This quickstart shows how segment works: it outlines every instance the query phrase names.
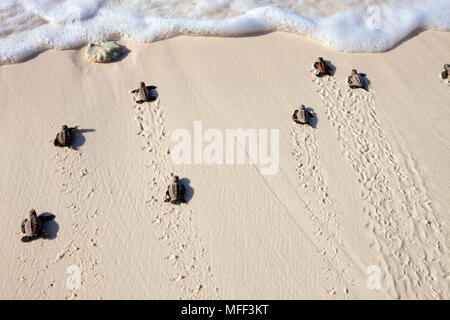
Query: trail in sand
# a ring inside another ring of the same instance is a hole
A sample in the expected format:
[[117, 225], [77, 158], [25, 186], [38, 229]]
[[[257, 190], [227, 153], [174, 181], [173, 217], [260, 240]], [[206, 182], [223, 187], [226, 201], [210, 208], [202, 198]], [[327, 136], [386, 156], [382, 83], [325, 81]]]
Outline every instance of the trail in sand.
[[[96, 187], [94, 183], [95, 179], [91, 177], [94, 174], [86, 166], [83, 151], [65, 148], [57, 150], [56, 155], [57, 165], [56, 174], [58, 174], [61, 182], [61, 191], [62, 195], [66, 200], [66, 207], [72, 218], [72, 226], [73, 239], [62, 248], [51, 264], [59, 263], [63, 261], [67, 266], [74, 265], [80, 269], [84, 285], [90, 283], [98, 288], [101, 287], [101, 283], [104, 276], [98, 263], [95, 250], [99, 245], [96, 239], [100, 231], [100, 229], [95, 221], [96, 217], [102, 214], [95, 206], [94, 196], [95, 198]], [[70, 299], [76, 297], [76, 289], [71, 289], [71, 295], [65, 297]]]
[[139, 131], [137, 135], [141, 137], [144, 144], [142, 150], [149, 154], [149, 162], [146, 167], [151, 169], [149, 187], [151, 191], [151, 196], [146, 202], [149, 208], [157, 213], [152, 223], [158, 227], [160, 235], [158, 239], [169, 247], [170, 255], [164, 259], [173, 269], [174, 276], [170, 280], [182, 290], [181, 299], [220, 298], [220, 290], [214, 284], [213, 279], [214, 271], [204, 258], [205, 250], [200, 231], [191, 218], [197, 213], [190, 209], [188, 204], [174, 205], [164, 202], [164, 196], [172, 177], [175, 173], [171, 161], [169, 148], [166, 142], [166, 124], [160, 98], [153, 103], [136, 104], [134, 107], [136, 111], [136, 120], [139, 126]]
[[[326, 276], [328, 280], [332, 279], [336, 282], [341, 283], [342, 287], [346, 288], [346, 285], [354, 286], [354, 280], [351, 275], [358, 266], [347, 253], [345, 249], [345, 245], [339, 234], [340, 230], [340, 224], [334, 208], [333, 200], [330, 198], [327, 183], [322, 172], [318, 141], [313, 128], [307, 125], [303, 126], [296, 124], [291, 128], [291, 138], [294, 149], [293, 155], [297, 163], [296, 168], [301, 189], [301, 196], [305, 203], [306, 212], [312, 223], [316, 228], [315, 239], [321, 249], [320, 253], [323, 255], [324, 270], [326, 270]], [[327, 292], [331, 295], [337, 294], [335, 288], [330, 288]]]
[[342, 152], [355, 174], [355, 178], [364, 190], [360, 195], [365, 204], [364, 212], [370, 219], [366, 227], [373, 237], [373, 248], [382, 258], [379, 265], [386, 275], [383, 281], [388, 293], [394, 298], [400, 297], [421, 298], [446, 298], [447, 287], [446, 283], [448, 258], [447, 244], [440, 239], [447, 239], [445, 232], [435, 217], [431, 200], [427, 196], [427, 192], [411, 155], [402, 155], [408, 160], [403, 164], [399, 162], [386, 135], [382, 129], [376, 107], [374, 92], [370, 91], [343, 89], [333, 77], [319, 79], [314, 77], [313, 81], [325, 107], [328, 119], [336, 130], [336, 136]]

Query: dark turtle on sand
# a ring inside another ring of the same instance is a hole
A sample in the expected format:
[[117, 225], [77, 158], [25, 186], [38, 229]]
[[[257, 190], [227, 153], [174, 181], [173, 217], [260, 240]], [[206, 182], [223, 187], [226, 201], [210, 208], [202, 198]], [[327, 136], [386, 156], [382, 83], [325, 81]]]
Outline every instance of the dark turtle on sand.
[[445, 64], [444, 66], [444, 70], [441, 74], [442, 79], [444, 79], [444, 80], [448, 78], [450, 73], [450, 64]]
[[137, 94], [136, 101], [136, 103], [141, 104], [145, 102], [150, 102], [155, 100], [156, 98], [153, 91], [158, 87], [154, 86], [146, 86], [144, 82], [140, 82], [140, 86], [138, 89], [132, 90], [129, 91], [130, 94]]
[[353, 69], [350, 76], [348, 78], [348, 83], [350, 88], [353, 89], [361, 88], [367, 90], [365, 80], [364, 81], [365, 74], [358, 73], [356, 69]]
[[325, 75], [332, 75], [331, 67], [329, 66], [327, 62], [324, 61], [322, 57], [319, 57], [317, 62], [314, 63], [314, 65], [315, 73], [317, 77], [321, 77]]
[[45, 234], [42, 229], [42, 225], [47, 221], [53, 220], [55, 216], [53, 215], [43, 215], [37, 216], [36, 211], [32, 209], [29, 213], [29, 218], [23, 220], [21, 226], [21, 231], [26, 235], [21, 238], [21, 242], [28, 242], [39, 238], [45, 236]]
[[166, 197], [165, 202], [170, 202], [173, 204], [185, 203], [184, 197], [185, 195], [185, 188], [183, 184], [180, 181], [178, 176], [174, 176], [173, 179], [172, 183], [169, 185], [166, 193]]
[[61, 131], [57, 134], [55, 139], [54, 141], [54, 145], [60, 147], [70, 147], [70, 146], [72, 142], [73, 131], [77, 129], [79, 127], [78, 126], [70, 128], [66, 125], [63, 125]]
[[295, 110], [293, 115], [292, 118], [295, 123], [300, 124], [310, 124], [310, 119], [314, 116], [310, 111], [306, 110], [305, 106], [303, 105], [302, 105], [300, 110]]

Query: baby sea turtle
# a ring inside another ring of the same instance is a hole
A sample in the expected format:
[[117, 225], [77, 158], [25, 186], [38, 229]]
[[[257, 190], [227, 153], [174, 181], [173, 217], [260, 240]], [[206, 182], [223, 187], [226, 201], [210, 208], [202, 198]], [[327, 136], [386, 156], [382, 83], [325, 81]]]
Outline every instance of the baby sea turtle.
[[42, 225], [47, 221], [53, 220], [56, 217], [53, 215], [43, 215], [37, 216], [36, 211], [32, 209], [29, 213], [29, 219], [23, 219], [21, 226], [21, 231], [26, 235], [21, 238], [21, 242], [28, 242], [39, 238], [45, 236], [45, 234], [42, 229]]
[[441, 74], [442, 79], [444, 79], [444, 80], [448, 78], [450, 73], [450, 64], [445, 64], [444, 66], [444, 70]]
[[310, 111], [306, 110], [305, 106], [303, 105], [302, 105], [300, 110], [295, 110], [294, 113], [292, 117], [293, 121], [298, 124], [310, 124], [310, 119], [314, 116]]
[[185, 203], [186, 202], [184, 199], [185, 193], [185, 189], [184, 185], [180, 182], [179, 177], [175, 175], [173, 178], [172, 182], [168, 187], [166, 194], [166, 197], [165, 202], [170, 202], [173, 204]]
[[70, 147], [72, 141], [73, 131], [77, 129], [79, 127], [78, 126], [70, 128], [66, 125], [62, 125], [62, 131], [57, 134], [56, 137], [54, 141], [54, 145], [60, 147]]
[[358, 73], [356, 69], [353, 69], [351, 74], [348, 78], [348, 83], [350, 88], [352, 89], [363, 88], [361, 89], [367, 90], [365, 81], [364, 79], [365, 75], [366, 74]]
[[137, 94], [136, 101], [136, 103], [141, 104], [145, 102], [150, 102], [155, 100], [156, 98], [152, 91], [158, 87], [154, 86], [146, 86], [144, 82], [140, 82], [140, 86], [138, 89], [132, 90], [129, 91], [130, 94]]
[[317, 62], [314, 63], [314, 65], [315, 73], [317, 77], [321, 77], [325, 75], [332, 75], [331, 67], [329, 66], [327, 62], [324, 61], [322, 57], [319, 57]]

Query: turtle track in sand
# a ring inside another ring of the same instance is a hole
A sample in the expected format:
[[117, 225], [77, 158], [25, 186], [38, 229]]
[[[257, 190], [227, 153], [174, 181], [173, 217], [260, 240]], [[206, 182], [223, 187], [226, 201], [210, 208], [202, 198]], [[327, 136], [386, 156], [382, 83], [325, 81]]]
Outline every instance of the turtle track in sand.
[[[34, 297], [44, 299], [48, 297], [57, 286], [60, 277], [65, 280], [70, 276], [65, 272], [69, 266], [74, 265], [81, 270], [81, 287], [73, 290], [65, 287], [64, 282], [65, 299], [84, 298], [100, 298], [96, 296], [90, 296], [89, 291], [82, 288], [94, 287], [101, 288], [103, 276], [96, 258], [91, 248], [98, 247], [96, 237], [100, 233], [96, 223], [92, 223], [99, 212], [93, 205], [91, 199], [95, 197], [95, 189], [90, 178], [91, 172], [86, 168], [82, 151], [65, 148], [57, 148], [56, 153], [52, 143], [50, 154], [54, 160], [54, 171], [60, 184], [61, 199], [64, 204], [62, 210], [54, 213], [57, 221], [70, 215], [72, 232], [70, 236], [71, 240], [60, 248], [56, 256], [43, 264], [39, 259], [22, 256], [17, 258], [27, 264], [31, 264], [35, 270], [33, 274], [23, 275], [18, 279], [21, 283], [21, 287], [28, 292], [37, 291]], [[29, 244], [37, 246], [39, 251], [45, 243], [39, 239]], [[58, 232], [71, 232], [67, 227], [62, 230], [56, 230], [52, 237]], [[90, 282], [94, 285], [85, 285]]]
[[[32, 292], [38, 289], [34, 285], [39, 283], [39, 291], [36, 298], [47, 298], [57, 286], [54, 285], [63, 272], [62, 279], [66, 280], [70, 276], [66, 271], [69, 266], [74, 265], [78, 267], [81, 272], [81, 288], [67, 289], [64, 282], [65, 299], [84, 298], [100, 298], [96, 296], [90, 296], [89, 291], [83, 289], [92, 287], [101, 288], [104, 276], [100, 270], [99, 265], [92, 247], [99, 247], [96, 238], [99, 233], [99, 229], [93, 221], [99, 213], [91, 200], [95, 197], [95, 191], [96, 187], [92, 185], [92, 181], [89, 177], [92, 173], [86, 168], [82, 151], [59, 148], [55, 152], [52, 144], [52, 154], [55, 161], [54, 166], [54, 171], [60, 184], [60, 191], [63, 204], [62, 209], [54, 213], [57, 221], [63, 217], [72, 223], [58, 232], [70, 233], [71, 240], [60, 248], [56, 256], [43, 264], [37, 259], [29, 260], [24, 257], [18, 257], [26, 263], [31, 263], [36, 271], [33, 275], [24, 275], [19, 280], [28, 291]], [[43, 241], [34, 241], [31, 245], [43, 246]], [[48, 283], [47, 287], [42, 286], [43, 282]], [[30, 283], [27, 278], [35, 278]], [[41, 281], [40, 276], [45, 276]]]
[[294, 150], [292, 154], [296, 161], [296, 171], [298, 175], [302, 195], [309, 218], [316, 229], [315, 234], [318, 245], [321, 249], [320, 253], [324, 258], [324, 264], [323, 269], [325, 272], [327, 280], [333, 280], [342, 286], [342, 290], [332, 287], [327, 290], [330, 295], [344, 298], [350, 289], [346, 285], [355, 286], [354, 280], [351, 276], [353, 269], [358, 266], [345, 251], [345, 245], [339, 237], [339, 223], [337, 219], [332, 200], [329, 196], [328, 188], [321, 169], [320, 157], [318, 141], [313, 131], [314, 129], [308, 126], [293, 125], [291, 129], [291, 138]]
[[[91, 179], [92, 172], [86, 167], [83, 151], [66, 148], [62, 148], [57, 150], [55, 157], [57, 161], [55, 173], [60, 176], [62, 197], [65, 202], [65, 209], [71, 214], [73, 239], [62, 248], [51, 264], [58, 263], [62, 261], [68, 266], [75, 265], [79, 267], [81, 271], [83, 283], [92, 282], [97, 288], [101, 288], [101, 282], [104, 276], [99, 269], [98, 262], [92, 249], [101, 247], [96, 239], [100, 231], [97, 223], [94, 223], [95, 218], [101, 214], [92, 201], [95, 196], [96, 186], [92, 184], [95, 179]], [[83, 284], [79, 291], [72, 290], [71, 295], [65, 298], [71, 299], [77, 296], [77, 292], [84, 295], [89, 295], [89, 292], [83, 292]]]
[[143, 139], [143, 145], [141, 149], [149, 154], [149, 161], [146, 167], [152, 171], [149, 175], [153, 178], [149, 183], [150, 197], [146, 200], [146, 204], [152, 211], [157, 213], [152, 222], [158, 229], [159, 235], [158, 240], [167, 245], [169, 253], [164, 260], [174, 268], [174, 274], [170, 280], [182, 290], [183, 294], [180, 298], [185, 299], [197, 299], [220, 298], [220, 290], [213, 283], [213, 270], [204, 257], [206, 251], [202, 243], [201, 233], [193, 221], [194, 212], [189, 208], [188, 204], [174, 205], [164, 202], [164, 196], [174, 173], [168, 145], [166, 141], [166, 124], [160, 98], [154, 102], [133, 105], [136, 112], [135, 118], [139, 127], [138, 135]]
[[403, 165], [398, 160], [380, 125], [373, 92], [356, 91], [348, 89], [345, 93], [334, 78], [318, 79], [314, 77], [313, 81], [322, 100], [329, 121], [336, 131], [337, 139], [343, 154], [351, 166], [362, 189], [361, 197], [365, 204], [364, 213], [370, 218], [366, 228], [374, 236], [372, 248], [380, 254], [382, 261], [375, 261], [382, 271], [383, 278], [382, 285], [393, 298], [449, 298], [447, 281], [449, 276], [447, 271], [448, 255], [445, 232], [435, 217], [432, 205], [416, 164], [411, 155], [407, 155]]

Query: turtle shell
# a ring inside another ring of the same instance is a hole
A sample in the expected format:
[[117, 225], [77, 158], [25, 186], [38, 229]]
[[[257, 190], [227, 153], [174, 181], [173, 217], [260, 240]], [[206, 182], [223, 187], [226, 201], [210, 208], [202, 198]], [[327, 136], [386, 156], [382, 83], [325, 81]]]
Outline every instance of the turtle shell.
[[323, 61], [317, 61], [316, 67], [319, 72], [322, 73], [327, 73], [328, 71], [328, 65]]
[[184, 200], [185, 190], [184, 185], [179, 182], [174, 182], [176, 183], [172, 183], [169, 187], [169, 193], [172, 202], [176, 201], [180, 201]]
[[34, 211], [30, 213], [30, 215], [29, 219], [25, 219], [22, 225], [22, 230], [26, 235], [31, 237], [36, 236], [40, 233], [42, 226], [40, 219], [37, 217], [36, 212], [35, 213]]
[[364, 87], [364, 81], [361, 75], [357, 73], [356, 74], [351, 76], [351, 80], [352, 84], [358, 87]]
[[297, 114], [297, 119], [300, 123], [304, 124], [308, 123], [309, 117], [307, 111], [305, 109], [301, 109]]
[[70, 130], [69, 129], [61, 131], [57, 135], [57, 139], [60, 144], [64, 146], [69, 146], [71, 143], [72, 134]]
[[151, 95], [150, 91], [146, 86], [139, 88], [138, 95], [138, 99], [141, 100], [146, 101], [150, 101], [151, 99]]

